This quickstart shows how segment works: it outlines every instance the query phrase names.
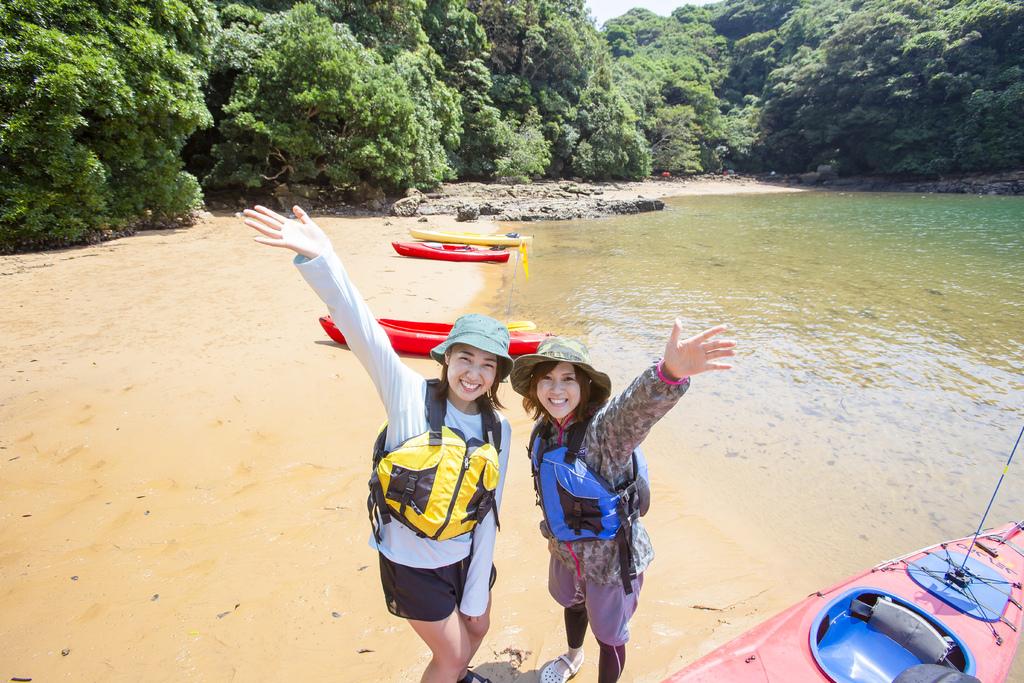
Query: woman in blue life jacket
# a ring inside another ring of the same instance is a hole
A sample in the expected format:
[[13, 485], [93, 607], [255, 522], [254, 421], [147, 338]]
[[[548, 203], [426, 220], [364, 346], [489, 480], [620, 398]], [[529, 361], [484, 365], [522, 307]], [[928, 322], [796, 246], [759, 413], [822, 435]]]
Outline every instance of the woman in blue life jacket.
[[[374, 450], [370, 501], [372, 532], [369, 543], [378, 551], [382, 586], [388, 611], [406, 620], [430, 649], [433, 657], [420, 678], [423, 683], [483, 682], [487, 680], [467, 669], [489, 627], [490, 591], [495, 575], [492, 563], [497, 519], [508, 460], [510, 433], [508, 421], [496, 412], [498, 383], [512, 370], [507, 326], [491, 318], [473, 314], [459, 317], [446, 340], [430, 353], [442, 365], [440, 379], [429, 382], [403, 364], [347, 274], [328, 237], [300, 207], [293, 207], [294, 220], [261, 206], [244, 212], [246, 224], [261, 234], [254, 241], [295, 251], [295, 266], [326, 305], [352, 351], [369, 374], [387, 411], [387, 425]], [[443, 451], [452, 467], [438, 465], [428, 481], [422, 468], [392, 466], [391, 458], [403, 452], [417, 459]], [[461, 487], [441, 502], [435, 493], [445, 478]], [[424, 528], [428, 508], [442, 511], [436, 527]], [[367, 465], [371, 464], [371, 447], [366, 444]], [[376, 467], [386, 459], [387, 467]]]
[[731, 368], [720, 360], [734, 355], [735, 342], [715, 338], [726, 328], [717, 326], [688, 339], [682, 338], [682, 323], [676, 320], [661, 361], [643, 370], [623, 392], [610, 400], [611, 384], [608, 375], [593, 368], [586, 346], [577, 341], [555, 337], [544, 340], [535, 354], [518, 357], [510, 378], [515, 391], [523, 396], [523, 405], [537, 421], [528, 445], [538, 501], [543, 510], [542, 533], [549, 541], [549, 593], [563, 608], [568, 651], [543, 666], [539, 683], [561, 683], [575, 676], [583, 662], [583, 642], [589, 624], [599, 644], [598, 683], [615, 683], [623, 671], [630, 618], [636, 610], [644, 572], [654, 555], [650, 539], [639, 518], [649, 501], [649, 490], [638, 475], [644, 469], [637, 449], [653, 425], [669, 411], [689, 388], [691, 376], [707, 371]]

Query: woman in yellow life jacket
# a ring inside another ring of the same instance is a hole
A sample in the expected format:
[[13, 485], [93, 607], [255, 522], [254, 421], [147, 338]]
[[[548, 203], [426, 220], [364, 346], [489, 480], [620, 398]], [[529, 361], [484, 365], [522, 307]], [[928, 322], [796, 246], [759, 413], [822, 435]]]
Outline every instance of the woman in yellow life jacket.
[[378, 551], [382, 587], [388, 611], [407, 621], [433, 654], [420, 680], [424, 683], [486, 682], [467, 668], [489, 627], [490, 592], [495, 576], [492, 561], [501, 496], [508, 460], [510, 433], [508, 421], [496, 411], [498, 385], [512, 370], [507, 326], [487, 316], [471, 314], [458, 318], [447, 339], [430, 354], [441, 364], [440, 379], [429, 381], [402, 363], [385, 334], [347, 274], [328, 237], [300, 207], [293, 207], [293, 219], [259, 205], [244, 212], [246, 225], [260, 233], [255, 242], [294, 251], [296, 268], [327, 306], [337, 327], [371, 378], [386, 409], [387, 423], [374, 446], [370, 479], [371, 545]]

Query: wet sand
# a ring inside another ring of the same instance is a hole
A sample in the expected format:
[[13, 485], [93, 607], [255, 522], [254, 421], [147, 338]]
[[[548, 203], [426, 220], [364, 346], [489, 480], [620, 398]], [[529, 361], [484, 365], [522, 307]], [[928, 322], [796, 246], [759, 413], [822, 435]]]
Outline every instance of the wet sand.
[[[329, 342], [315, 320], [325, 310], [290, 263], [290, 253], [253, 244], [240, 220], [221, 214], [186, 230], [152, 232], [91, 247], [0, 258], [0, 475], [1, 676], [47, 681], [258, 681], [297, 677], [313, 681], [416, 681], [429, 655], [405, 623], [388, 615], [381, 597], [375, 552], [367, 545], [366, 480], [370, 445], [384, 415], [372, 385], [349, 350]], [[763, 594], [746, 545], [665, 492], [665, 503], [647, 519], [659, 554], [648, 575], [640, 611], [635, 619], [625, 680], [653, 682], [786, 605]], [[475, 660], [476, 669], [498, 683], [535, 681], [538, 667], [564, 650], [561, 613], [546, 593], [547, 551], [535, 528], [539, 518], [523, 453], [529, 422], [508, 386], [502, 395], [515, 431], [496, 560], [498, 574], [490, 632]], [[489, 309], [513, 265], [450, 264], [397, 257], [390, 246], [416, 219], [319, 219], [377, 316], [451, 320], [464, 311]], [[588, 637], [588, 661], [578, 681], [596, 680], [597, 645]], [[438, 367], [427, 359], [407, 358], [410, 367], [432, 377]], [[430, 221], [432, 226], [455, 227], [451, 218]]]

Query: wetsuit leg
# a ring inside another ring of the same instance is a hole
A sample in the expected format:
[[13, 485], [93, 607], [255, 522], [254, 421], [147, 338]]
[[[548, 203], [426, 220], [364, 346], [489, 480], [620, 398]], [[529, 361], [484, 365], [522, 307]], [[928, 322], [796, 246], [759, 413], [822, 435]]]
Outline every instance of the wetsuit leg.
[[619, 679], [624, 668], [625, 662], [625, 645], [613, 646], [599, 641], [600, 651], [598, 667], [598, 683], [616, 683]]
[[567, 637], [567, 642], [570, 649], [577, 649], [583, 646], [584, 640], [589, 622], [585, 604], [581, 603], [570, 607], [564, 608], [564, 619]]

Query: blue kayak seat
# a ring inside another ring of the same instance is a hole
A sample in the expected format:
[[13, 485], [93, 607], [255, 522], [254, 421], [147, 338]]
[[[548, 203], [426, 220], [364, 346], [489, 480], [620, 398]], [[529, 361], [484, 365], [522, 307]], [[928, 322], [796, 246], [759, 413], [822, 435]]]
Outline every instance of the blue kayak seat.
[[[938, 619], [907, 600], [877, 589], [862, 587], [849, 590], [836, 596], [820, 611], [809, 632], [812, 656], [833, 683], [892, 683], [905, 672], [913, 671], [922, 665], [932, 665], [946, 673], [974, 674], [975, 669], [974, 658], [961, 640]], [[968, 683], [971, 678], [952, 678], [948, 682]]]
[[894, 679], [893, 683], [981, 683], [980, 679], [939, 665], [929, 664], [923, 664], [907, 669]]

